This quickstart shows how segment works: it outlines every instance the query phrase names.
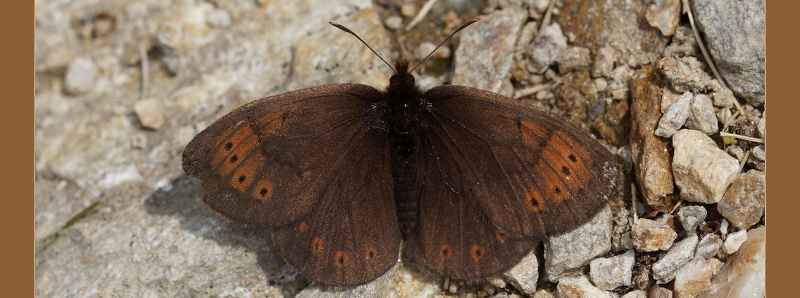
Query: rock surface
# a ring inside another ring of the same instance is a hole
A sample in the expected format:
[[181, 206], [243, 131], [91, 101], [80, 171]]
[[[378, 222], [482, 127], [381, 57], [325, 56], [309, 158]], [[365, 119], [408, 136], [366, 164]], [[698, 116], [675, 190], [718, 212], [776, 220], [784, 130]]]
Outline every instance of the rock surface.
[[685, 92], [675, 102], [670, 105], [662, 116], [658, 123], [658, 126], [655, 131], [655, 135], [667, 138], [672, 137], [685, 123], [691, 114], [691, 109], [694, 97], [693, 93]]
[[710, 54], [712, 55], [721, 74], [730, 84], [734, 92], [741, 96], [750, 98], [761, 97], [765, 95], [764, 81], [766, 52], [765, 45], [765, 1], [758, 0], [738, 2], [707, 0], [691, 1], [697, 24], [700, 30], [704, 33]]
[[747, 239], [748, 234], [744, 229], [739, 231], [728, 234], [723, 244], [723, 249], [726, 254], [732, 254], [736, 252]]
[[649, 6], [645, 15], [647, 20], [650, 25], [656, 28], [665, 36], [672, 36], [675, 32], [677, 28], [681, 13], [681, 0], [659, 0]]
[[543, 26], [540, 30], [530, 47], [530, 51], [533, 62], [537, 72], [541, 73], [545, 71], [547, 67], [554, 63], [558, 59], [561, 54], [567, 47], [567, 41], [559, 25], [555, 22], [554, 24]]
[[654, 75], [654, 70], [650, 67], [639, 72], [631, 82], [631, 115], [632, 125], [629, 138], [630, 142], [631, 158], [633, 162], [636, 180], [642, 191], [645, 201], [650, 208], [665, 210], [674, 204], [670, 200], [671, 195], [674, 191], [674, 185], [671, 167], [671, 158], [666, 141], [653, 133], [661, 116], [660, 103], [662, 96], [662, 89], [653, 83]]
[[581, 275], [579, 276], [573, 276], [563, 277], [558, 280], [557, 291], [557, 296], [560, 298], [586, 298], [590, 297], [605, 298], [603, 297], [612, 298], [616, 297], [616, 295], [610, 292], [604, 291], [592, 285], [590, 281], [585, 276]]
[[95, 84], [97, 69], [95, 63], [89, 58], [82, 58], [84, 57], [73, 60], [69, 65], [65, 77], [65, 87], [67, 92], [75, 95], [79, 95], [91, 91]]
[[711, 258], [717, 255], [722, 247], [723, 243], [722, 239], [716, 234], [707, 234], [699, 242], [695, 253], [697, 257]]
[[739, 162], [735, 159], [717, 147], [713, 140], [703, 133], [695, 130], [684, 129], [676, 133], [673, 137], [674, 154], [672, 166], [676, 184], [681, 191], [681, 198], [688, 201], [709, 204], [719, 202], [724, 193], [739, 171]]
[[686, 123], [688, 128], [698, 130], [710, 135], [717, 133], [719, 130], [718, 122], [711, 98], [703, 94], [698, 94], [694, 99], [691, 105], [691, 113], [689, 118]]
[[550, 237], [546, 243], [544, 252], [545, 264], [546, 278], [551, 281], [558, 280], [562, 273], [571, 269], [580, 267], [588, 263], [591, 259], [609, 252], [611, 248], [611, 210], [607, 207], [602, 210], [587, 223], [570, 232], [554, 237]]
[[698, 225], [703, 223], [707, 215], [707, 212], [705, 208], [701, 206], [687, 206], [681, 208], [678, 212], [678, 217], [683, 228], [685, 232], [690, 233], [695, 233]]
[[518, 35], [522, 27], [526, 14], [518, 9], [509, 8], [489, 15], [463, 32], [460, 38], [460, 44], [455, 54], [455, 75], [453, 79], [453, 84], [474, 87], [500, 93], [510, 97], [513, 91], [504, 87], [505, 83], [509, 78], [513, 60], [513, 53]]
[[764, 173], [756, 170], [751, 170], [746, 173], [740, 175], [734, 180], [717, 206], [718, 211], [732, 224], [741, 229], [747, 229], [758, 222], [763, 214], [766, 201], [766, 179]]
[[539, 275], [539, 263], [535, 253], [531, 252], [516, 265], [506, 272], [504, 275], [510, 282], [524, 293], [529, 295], [536, 292]]
[[696, 297], [711, 288], [711, 277], [718, 272], [723, 263], [718, 260], [713, 258], [707, 259], [701, 257], [694, 259], [677, 271], [675, 281], [673, 286], [675, 290], [676, 297], [680, 298], [685, 297]]
[[712, 279], [712, 283], [710, 289], [699, 297], [720, 297], [720, 296], [737, 298], [754, 297], [765, 297], [766, 255], [766, 228], [762, 226], [751, 230], [748, 233], [747, 241], [743, 244], [737, 253], [729, 257], [719, 273]]
[[624, 253], [624, 254], [608, 258], [599, 258], [595, 259], [590, 262], [590, 276], [593, 283], [599, 288], [603, 290], [613, 290], [618, 287], [623, 286], [630, 286], [631, 282], [632, 272], [635, 260], [635, 254], [632, 250]]
[[653, 278], [660, 284], [668, 283], [673, 280], [677, 271], [694, 257], [695, 249], [698, 243], [698, 235], [691, 235], [676, 243], [663, 257], [653, 264]]
[[632, 238], [634, 247], [639, 251], [649, 252], [669, 249], [672, 245], [674, 240], [677, 238], [677, 234], [672, 227], [667, 224], [662, 222], [644, 218], [640, 218], [634, 225], [632, 232]]

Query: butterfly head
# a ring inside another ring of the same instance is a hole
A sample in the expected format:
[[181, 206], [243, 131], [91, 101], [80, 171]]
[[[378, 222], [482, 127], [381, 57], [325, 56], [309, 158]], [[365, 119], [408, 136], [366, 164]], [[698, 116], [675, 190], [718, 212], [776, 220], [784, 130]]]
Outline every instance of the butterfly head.
[[387, 89], [391, 92], [399, 93], [403, 93], [403, 89], [408, 91], [416, 89], [415, 80], [414, 76], [409, 72], [409, 63], [405, 60], [401, 59], [395, 63], [395, 68], [396, 72], [390, 77], [389, 87]]

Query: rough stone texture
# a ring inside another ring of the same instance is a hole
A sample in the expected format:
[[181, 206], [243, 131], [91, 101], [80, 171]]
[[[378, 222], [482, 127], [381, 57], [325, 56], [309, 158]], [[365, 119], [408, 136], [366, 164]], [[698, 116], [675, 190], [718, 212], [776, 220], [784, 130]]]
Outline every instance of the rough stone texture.
[[673, 294], [671, 290], [662, 287], [656, 286], [655, 286], [648, 291], [648, 298], [672, 298]]
[[453, 78], [453, 84], [475, 87], [500, 93], [510, 97], [514, 90], [504, 89], [504, 84], [509, 78], [513, 60], [513, 53], [518, 35], [526, 16], [525, 11], [511, 8], [491, 14], [461, 33], [460, 44], [455, 54], [455, 74]]
[[739, 171], [739, 162], [735, 159], [717, 147], [713, 140], [703, 133], [698, 131], [685, 129], [676, 133], [673, 137], [674, 154], [672, 164], [675, 181], [681, 192], [681, 198], [689, 201], [709, 204], [719, 202], [724, 193]]
[[162, 112], [163, 106], [159, 100], [154, 98], [149, 98], [138, 101], [134, 106], [134, 111], [140, 123], [143, 127], [156, 130], [162, 127], [165, 122], [165, 117]]
[[667, 224], [662, 222], [644, 218], [640, 218], [634, 225], [632, 231], [632, 239], [634, 247], [639, 251], [649, 252], [668, 249], [672, 246], [673, 242], [677, 237], [677, 233]]
[[736, 254], [729, 257], [722, 269], [712, 280], [711, 288], [704, 294], [699, 297], [729, 297], [734, 298], [757, 297], [765, 297], [766, 249], [766, 227], [762, 226], [748, 231], [748, 239], [741, 247]]
[[504, 275], [515, 287], [521, 290], [526, 294], [532, 294], [536, 291], [539, 274], [538, 270], [539, 264], [535, 253], [532, 251], [516, 265], [506, 272]]
[[761, 0], [743, 1], [739, 2], [731, 1], [698, 0], [691, 1], [697, 24], [705, 39], [710, 53], [714, 59], [721, 74], [730, 85], [734, 92], [741, 96], [749, 98], [765, 97], [765, 60], [766, 56], [765, 41], [765, 1]]
[[559, 68], [559, 73], [566, 73], [578, 70], [584, 70], [588, 68], [591, 63], [591, 54], [589, 49], [581, 47], [568, 47], [567, 49], [561, 52], [558, 58]]
[[723, 263], [718, 260], [713, 258], [709, 259], [699, 257], [694, 259], [678, 270], [676, 274], [674, 285], [675, 295], [677, 298], [696, 297], [707, 290], [711, 287], [711, 277], [718, 272]]
[[323, 298], [376, 297], [431, 297], [441, 292], [438, 286], [429, 282], [425, 282], [425, 279], [417, 276], [419, 274], [411, 270], [402, 265], [396, 265], [382, 276], [375, 280], [366, 284], [350, 288], [324, 288], [313, 286], [307, 288], [298, 293], [295, 297], [300, 298], [314, 298], [319, 297]]
[[575, 1], [565, 1], [558, 16], [558, 20], [566, 34], [571, 34], [575, 36], [574, 45], [588, 48], [596, 53], [599, 48], [609, 46], [619, 51], [621, 57], [625, 58], [624, 63], [634, 66], [655, 61], [666, 45], [666, 40], [655, 28], [640, 25], [643, 19], [646, 8], [645, 4], [641, 1], [614, 0], [610, 1], [579, 0]]
[[558, 280], [557, 291], [556, 295], [560, 298], [583, 298], [594, 297], [601, 298], [605, 297], [610, 298], [615, 298], [616, 295], [610, 292], [604, 291], [592, 285], [586, 276], [581, 275], [579, 276], [571, 276], [563, 277]]
[[78, 95], [91, 91], [95, 84], [97, 69], [95, 63], [89, 58], [82, 57], [74, 60], [69, 64], [65, 76], [65, 88], [68, 93]]
[[631, 83], [631, 92], [632, 96], [631, 113], [632, 127], [630, 131], [630, 148], [636, 180], [642, 191], [645, 201], [651, 208], [665, 210], [673, 205], [670, 199], [674, 190], [674, 186], [671, 165], [671, 158], [666, 141], [654, 135], [655, 128], [661, 115], [660, 108], [661, 88], [653, 84], [653, 68], [646, 68], [637, 74], [635, 79]]
[[663, 257], [653, 264], [653, 278], [660, 284], [669, 283], [675, 276], [676, 271], [690, 261], [694, 256], [695, 249], [699, 240], [697, 235], [691, 235], [676, 243]]
[[614, 64], [619, 58], [619, 52], [612, 47], [608, 46], [604, 46], [597, 51], [592, 69], [592, 75], [595, 77], [610, 77], [614, 68]]
[[732, 254], [736, 252], [747, 239], [748, 234], [746, 230], [741, 230], [736, 232], [730, 233], [726, 238], [723, 245], [723, 249], [726, 254]]
[[684, 92], [675, 102], [671, 104], [658, 122], [658, 126], [655, 131], [655, 135], [667, 138], [672, 137], [685, 123], [691, 114], [691, 108], [694, 96], [691, 92]]
[[646, 19], [651, 26], [658, 28], [661, 33], [666, 36], [672, 36], [675, 32], [677, 28], [681, 13], [681, 0], [659, 0], [649, 6], [645, 15]]
[[702, 62], [693, 56], [678, 57], [668, 56], [658, 61], [658, 67], [661, 72], [668, 81], [673, 90], [680, 92], [700, 92], [710, 88], [712, 80], [709, 74], [704, 71]]
[[764, 211], [766, 198], [766, 179], [764, 173], [756, 170], [751, 170], [746, 173], [740, 175], [734, 180], [717, 206], [717, 210], [732, 224], [738, 228], [742, 229], [746, 229], [757, 223], [760, 219]]
[[706, 234], [700, 241], [697, 247], [695, 254], [697, 257], [712, 258], [718, 254], [723, 244], [723, 242], [719, 235], [715, 234]]
[[592, 259], [600, 255], [606, 254], [611, 248], [611, 210], [607, 207], [594, 216], [590, 221], [570, 232], [561, 235], [549, 238], [545, 245], [544, 255], [546, 276], [548, 280], [553, 281], [558, 280], [562, 273], [568, 270], [580, 267], [586, 264]]
[[549, 66], [555, 62], [560, 55], [562, 51], [566, 49], [567, 45], [567, 41], [558, 23], [554, 23], [549, 25], [543, 26], [536, 36], [531, 46], [529, 47], [535, 70], [540, 73], [544, 72], [547, 68]]
[[695, 233], [696, 229], [699, 224], [703, 223], [707, 215], [707, 212], [705, 208], [701, 206], [686, 206], [681, 208], [678, 212], [678, 217], [683, 228], [687, 233]]
[[629, 292], [622, 296], [620, 297], [623, 298], [647, 298], [647, 294], [645, 291], [641, 290], [635, 290], [630, 292]]
[[555, 296], [547, 290], [540, 290], [536, 292], [535, 292], [533, 296], [531, 297], [536, 298], [555, 298]]
[[691, 114], [686, 123], [688, 128], [701, 131], [709, 135], [716, 134], [719, 130], [718, 122], [711, 98], [703, 94], [698, 94], [694, 99], [691, 105]]
[[631, 250], [621, 255], [608, 258], [599, 258], [595, 259], [590, 262], [590, 276], [593, 283], [599, 288], [603, 290], [613, 290], [618, 287], [623, 286], [631, 286], [631, 282], [633, 266], [635, 261], [635, 252]]

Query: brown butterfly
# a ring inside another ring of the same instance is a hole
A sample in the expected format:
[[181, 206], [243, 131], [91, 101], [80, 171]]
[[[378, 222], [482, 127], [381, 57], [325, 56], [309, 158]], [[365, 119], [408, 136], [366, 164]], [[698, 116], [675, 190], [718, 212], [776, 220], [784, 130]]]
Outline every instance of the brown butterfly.
[[[273, 241], [279, 254], [314, 282], [334, 286], [359, 285], [377, 278], [396, 263], [402, 239], [405, 243], [404, 259], [456, 280], [472, 281], [503, 273], [525, 256], [542, 238], [570, 231], [588, 220], [606, 204], [606, 199], [615, 189], [618, 168], [614, 158], [601, 144], [572, 126], [496, 93], [467, 87], [444, 85], [424, 92], [418, 89], [407, 63], [400, 60], [393, 68], [394, 73], [385, 92], [360, 84], [325, 85], [263, 98], [241, 107], [219, 119], [189, 142], [182, 156], [185, 173], [202, 179], [206, 204], [234, 221], [266, 225], [273, 229]], [[333, 25], [363, 40], [344, 26]], [[454, 31], [450, 37], [470, 24], [472, 20]]]

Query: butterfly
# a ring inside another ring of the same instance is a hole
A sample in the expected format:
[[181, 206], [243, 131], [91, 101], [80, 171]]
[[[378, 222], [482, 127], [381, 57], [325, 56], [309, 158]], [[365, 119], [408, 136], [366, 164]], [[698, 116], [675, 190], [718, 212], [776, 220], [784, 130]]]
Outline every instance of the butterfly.
[[[278, 254], [312, 281], [322, 285], [351, 286], [366, 283], [382, 275], [396, 263], [403, 244], [403, 260], [455, 280], [474, 281], [504, 273], [546, 237], [567, 232], [584, 223], [606, 205], [607, 198], [615, 191], [618, 166], [613, 155], [597, 141], [569, 124], [499, 94], [463, 86], [443, 85], [424, 91], [417, 89], [410, 65], [402, 60], [392, 66], [354, 32], [338, 24], [330, 23], [359, 39], [394, 71], [385, 90], [359, 84], [331, 84], [290, 92], [253, 101], [227, 114], [197, 135], [183, 151], [183, 171], [202, 180], [205, 204], [234, 221], [264, 225], [272, 229], [272, 240]], [[448, 38], [477, 20], [471, 20], [454, 31]]]

